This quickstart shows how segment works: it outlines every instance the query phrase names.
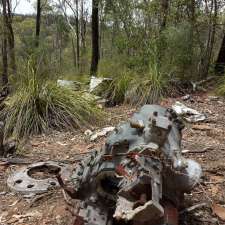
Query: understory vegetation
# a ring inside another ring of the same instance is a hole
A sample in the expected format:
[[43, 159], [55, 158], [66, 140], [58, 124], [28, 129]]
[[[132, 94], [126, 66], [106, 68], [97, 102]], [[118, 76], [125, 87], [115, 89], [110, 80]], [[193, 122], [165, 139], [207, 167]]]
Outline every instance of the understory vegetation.
[[96, 105], [94, 101], [85, 97], [81, 91], [73, 91], [64, 87], [60, 87], [54, 82], [43, 77], [38, 75], [28, 63], [27, 74], [17, 75], [21, 78], [15, 84], [16, 88], [10, 96], [5, 100], [3, 109], [1, 113], [1, 117], [5, 122], [5, 137], [13, 136], [15, 138], [23, 138], [35, 134], [45, 133], [52, 130], [71, 130], [85, 126], [87, 127], [91, 124], [98, 124], [102, 119], [103, 113]]
[[218, 94], [225, 97], [225, 79], [223, 79], [225, 78], [221, 79], [218, 86], [217, 91]]

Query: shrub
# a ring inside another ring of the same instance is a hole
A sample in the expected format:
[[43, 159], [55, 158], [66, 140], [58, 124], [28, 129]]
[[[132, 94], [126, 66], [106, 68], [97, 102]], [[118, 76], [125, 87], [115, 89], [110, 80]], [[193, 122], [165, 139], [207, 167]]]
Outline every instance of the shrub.
[[36, 134], [48, 131], [53, 129], [58, 130], [70, 130], [98, 122], [102, 117], [102, 113], [93, 101], [84, 98], [80, 92], [75, 92], [71, 90], [57, 86], [55, 82], [45, 81], [37, 76], [33, 70], [29, 68], [29, 72], [21, 81], [14, 93], [6, 100], [4, 108], [1, 115], [5, 121], [5, 137], [12, 135], [16, 138], [26, 137], [30, 135]]
[[168, 77], [166, 74], [160, 72], [157, 66], [157, 64], [153, 64], [149, 69], [149, 73], [145, 75], [141, 78], [139, 77], [133, 80], [130, 85], [129, 90], [126, 95], [126, 101], [132, 104], [136, 104], [140, 105], [145, 104], [153, 104], [158, 102], [160, 98], [164, 96], [166, 94], [168, 86], [169, 86]]
[[124, 103], [125, 99], [125, 96], [128, 89], [132, 80], [134, 79], [134, 74], [125, 70], [115, 75], [112, 79], [112, 81], [106, 82], [99, 86], [95, 92], [95, 94], [101, 96], [109, 101], [109, 105], [115, 105], [119, 104]]
[[225, 79], [224, 78], [221, 80], [216, 92], [218, 93], [216, 94], [218, 94], [225, 97]]

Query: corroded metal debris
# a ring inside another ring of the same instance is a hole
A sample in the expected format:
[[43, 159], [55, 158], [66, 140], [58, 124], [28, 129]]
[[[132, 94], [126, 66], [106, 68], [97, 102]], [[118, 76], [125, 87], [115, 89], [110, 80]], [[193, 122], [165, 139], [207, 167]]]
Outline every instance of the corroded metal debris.
[[198, 183], [201, 176], [201, 168], [199, 164], [192, 160], [183, 158], [181, 151], [181, 140], [182, 136], [181, 132], [184, 127], [183, 123], [172, 109], [167, 109], [157, 105], [146, 105], [141, 108], [140, 112], [134, 114], [130, 121], [120, 125], [113, 131], [100, 151], [95, 151], [79, 163], [74, 170], [72, 177], [74, 187], [73, 194], [60, 182], [64, 189], [72, 196], [80, 201], [74, 225], [116, 225], [125, 224], [142, 225], [161, 224], [178, 225], [178, 215], [177, 210], [185, 192], [189, 192]]
[[34, 194], [38, 194], [46, 192], [50, 189], [57, 187], [59, 184], [57, 180], [54, 176], [60, 173], [60, 174], [65, 181], [69, 179], [71, 175], [69, 167], [65, 164], [52, 161], [48, 161], [44, 162], [38, 162], [22, 168], [16, 171], [7, 179], [7, 183], [9, 187], [12, 191], [18, 192], [25, 195]]

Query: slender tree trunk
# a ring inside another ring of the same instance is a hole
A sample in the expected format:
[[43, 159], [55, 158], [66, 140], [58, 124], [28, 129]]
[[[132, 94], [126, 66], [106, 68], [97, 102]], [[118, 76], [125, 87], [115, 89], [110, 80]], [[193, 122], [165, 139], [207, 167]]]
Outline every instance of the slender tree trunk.
[[221, 46], [216, 62], [215, 68], [215, 72], [219, 74], [223, 74], [225, 69], [225, 33], [223, 39]]
[[214, 45], [216, 29], [217, 15], [218, 11], [217, 0], [212, 0], [211, 3], [212, 7], [211, 11], [213, 12], [211, 18], [212, 16], [209, 27], [210, 26], [208, 38], [206, 50], [206, 52], [204, 56], [203, 63], [203, 68], [201, 73], [201, 77], [203, 78], [207, 76], [208, 74], [210, 64], [212, 56], [212, 53]]
[[10, 61], [10, 67], [12, 71], [11, 71], [15, 76], [16, 72], [16, 67], [15, 50], [15, 45], [14, 34], [12, 26], [12, 19], [11, 6], [9, 0], [6, 0], [7, 8], [7, 16], [6, 20], [7, 24], [6, 23], [7, 28], [8, 40], [9, 53]]
[[3, 30], [2, 47], [2, 67], [3, 65], [2, 72], [2, 82], [3, 86], [7, 86], [8, 84], [8, 65], [7, 48], [7, 16], [7, 7], [6, 0], [2, 0], [2, 4], [3, 22]]
[[39, 45], [40, 34], [41, 18], [41, 0], [37, 0], [37, 8], [36, 23], [36, 31], [35, 38], [36, 38], [35, 42], [35, 46], [38, 47]]
[[81, 40], [82, 48], [82, 52], [85, 53], [86, 44], [85, 35], [86, 31], [85, 33], [85, 25], [86, 27], [85, 23], [87, 22], [85, 22], [84, 13], [84, 0], [82, 0], [81, 3]]
[[86, 65], [85, 61], [86, 47], [86, 22], [84, 12], [84, 0], [81, 0], [81, 9], [80, 26], [81, 42], [81, 58], [80, 73], [83, 73], [85, 68], [85, 63]]
[[8, 64], [7, 49], [7, 38], [5, 37], [3, 37], [2, 46], [2, 66], [3, 64], [2, 73], [2, 82], [3, 86], [7, 86], [8, 82]]
[[190, 38], [190, 42], [191, 46], [190, 46], [191, 48], [191, 52], [193, 49], [193, 42], [194, 36], [195, 20], [195, 0], [191, 0], [190, 8], [191, 14], [190, 22], [191, 24]]
[[104, 10], [103, 8], [100, 12], [100, 17], [99, 15], [100, 20], [99, 33], [99, 50], [100, 58], [103, 58], [104, 53], [104, 49], [103, 45], [104, 41]]
[[4, 147], [3, 143], [4, 137], [4, 131], [3, 133], [4, 126], [3, 122], [0, 121], [0, 156], [3, 156], [4, 154]]
[[79, 11], [78, 4], [78, 0], [76, 0], [76, 44], [77, 52], [76, 50], [77, 56], [77, 66], [79, 70], [80, 62], [80, 41], [79, 26]]
[[160, 32], [161, 31], [163, 31], [165, 29], [168, 15], [169, 5], [169, 0], [161, 0], [161, 13], [162, 11], [161, 16]]
[[165, 39], [162, 33], [165, 30], [166, 26], [167, 19], [168, 15], [169, 5], [169, 0], [161, 0], [161, 21], [159, 29], [159, 36], [160, 40], [158, 48], [158, 56], [157, 58], [158, 62], [157, 62], [159, 67], [160, 67], [162, 62], [161, 63], [164, 54], [165, 46]]
[[[196, 21], [195, 14], [195, 0], [191, 0], [189, 4], [190, 12], [190, 17], [189, 21], [190, 25], [190, 29], [189, 44], [188, 43], [189, 49], [188, 54], [189, 56], [187, 62], [188, 67], [189, 65], [193, 65], [194, 47], [194, 40], [195, 24], [195, 19]], [[194, 70], [193, 72], [194, 66], [190, 66], [190, 74], [194, 74]]]
[[73, 58], [73, 62], [75, 69], [77, 65], [76, 57], [76, 53], [74, 41], [73, 36], [71, 40], [72, 42], [72, 46]]
[[92, 0], [92, 57], [90, 73], [91, 75], [95, 75], [97, 74], [99, 58], [100, 58], [99, 53], [99, 0]]

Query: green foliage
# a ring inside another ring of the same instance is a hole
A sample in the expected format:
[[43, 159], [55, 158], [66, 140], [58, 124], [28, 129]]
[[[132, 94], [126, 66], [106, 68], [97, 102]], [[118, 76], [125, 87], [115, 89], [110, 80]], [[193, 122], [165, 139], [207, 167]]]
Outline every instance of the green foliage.
[[122, 58], [119, 55], [117, 58], [113, 58], [109, 60], [110, 59], [101, 59], [99, 63], [98, 73], [100, 77], [104, 77], [111, 78], [116, 77], [120, 75], [121, 75], [121, 71], [123, 71], [127, 70], [127, 69], [124, 63]]
[[111, 103], [114, 104], [119, 104], [124, 102], [126, 94], [131, 83], [133, 79], [133, 74], [130, 72], [125, 71], [120, 74], [120, 75], [115, 77], [110, 84], [108, 88], [105, 89], [104, 93], [104, 97], [108, 98]]
[[166, 94], [169, 84], [168, 76], [165, 74], [160, 72], [158, 68], [157, 64], [152, 64], [150, 67], [149, 72], [141, 78], [137, 78], [133, 80], [126, 95], [126, 101], [132, 104], [136, 104], [140, 105], [145, 104], [149, 104], [158, 103], [159, 100]]
[[59, 87], [54, 83], [38, 76], [29, 65], [27, 69], [27, 74], [21, 77], [21, 82], [17, 84], [17, 88], [13, 95], [9, 97], [5, 103], [5, 107], [1, 113], [1, 115], [5, 120], [5, 137], [12, 135], [16, 138], [26, 137], [30, 135], [46, 132], [50, 130], [70, 130], [91, 124], [99, 122], [102, 117], [102, 111], [96, 106], [94, 102], [83, 97], [80, 92], [74, 92], [65, 88]]
[[100, 85], [99, 86], [95, 92], [95, 94], [101, 96], [109, 101], [110, 105], [114, 105], [123, 103], [125, 99], [125, 96], [130, 84], [132, 81], [134, 77], [134, 74], [127, 70], [123, 70], [118, 74], [114, 74], [114, 78], [113, 76], [112, 81], [106, 82]]
[[217, 91], [217, 95], [218, 94], [225, 97], [225, 78], [224, 78], [220, 81], [220, 85], [218, 87], [216, 93]]
[[183, 23], [178, 26], [171, 26], [166, 29], [162, 35], [164, 42], [162, 47], [164, 48], [164, 53], [162, 59], [162, 64], [164, 68], [164, 71], [168, 71], [172, 72], [177, 77], [182, 80], [186, 80], [193, 79], [193, 77], [196, 77], [197, 71], [197, 67], [196, 63], [200, 61], [200, 57], [197, 46], [193, 46], [191, 35], [191, 29], [190, 25], [186, 23]]

